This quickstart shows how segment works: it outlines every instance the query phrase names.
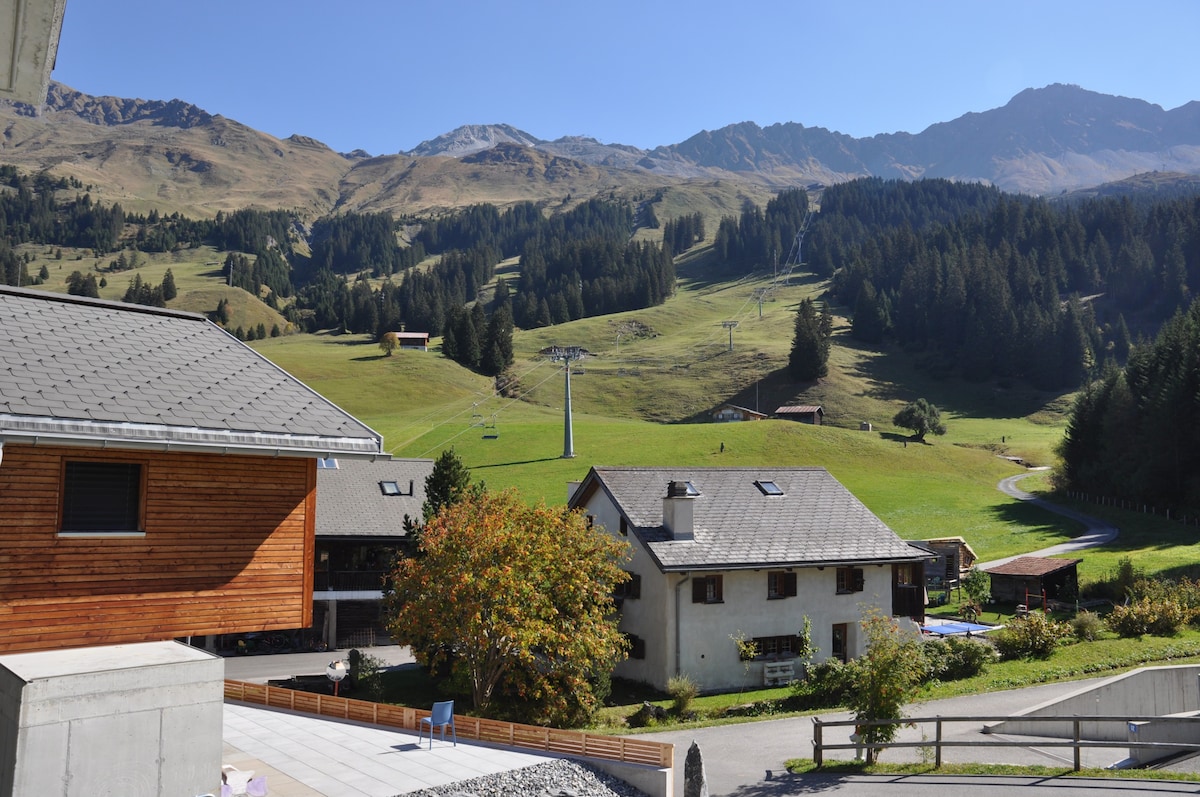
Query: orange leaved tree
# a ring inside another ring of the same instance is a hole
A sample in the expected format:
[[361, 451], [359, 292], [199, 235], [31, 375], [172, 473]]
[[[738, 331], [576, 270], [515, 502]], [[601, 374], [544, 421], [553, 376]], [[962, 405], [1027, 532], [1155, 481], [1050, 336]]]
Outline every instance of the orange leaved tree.
[[410, 645], [418, 662], [434, 670], [449, 668], [455, 678], [469, 683], [476, 711], [485, 712], [499, 690], [540, 706], [543, 722], [593, 711], [592, 677], [607, 673], [626, 653], [627, 642], [618, 630], [612, 597], [614, 587], [629, 577], [620, 567], [626, 556], [626, 545], [588, 526], [582, 513], [524, 503], [514, 490], [493, 493], [475, 489], [432, 516], [420, 538], [419, 555], [399, 560], [394, 569], [387, 607], [389, 629], [397, 643]]

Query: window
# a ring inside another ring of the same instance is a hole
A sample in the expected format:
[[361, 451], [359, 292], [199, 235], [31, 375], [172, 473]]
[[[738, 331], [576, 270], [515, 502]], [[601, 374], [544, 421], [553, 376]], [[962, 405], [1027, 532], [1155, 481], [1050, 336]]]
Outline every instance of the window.
[[771, 496], [780, 496], [785, 495], [783, 491], [774, 481], [766, 480], [757, 480], [753, 483], [764, 495]]
[[586, 527], [589, 529], [593, 529], [595, 525], [595, 516], [590, 514], [586, 515]]
[[317, 469], [338, 469], [339, 467], [337, 458], [328, 457], [326, 458], [319, 458], [317, 461]]
[[797, 657], [800, 644], [799, 636], [786, 635], [782, 636], [756, 637], [752, 640], [757, 650], [756, 660], [768, 660], [791, 659]]
[[614, 597], [618, 599], [635, 599], [640, 598], [640, 585], [641, 583], [640, 574], [629, 572], [629, 580], [617, 586], [614, 592]]
[[863, 591], [864, 587], [864, 577], [862, 568], [845, 567], [837, 568], [837, 581], [836, 590], [838, 594], [842, 594]]
[[797, 574], [793, 572], [779, 571], [770, 571], [767, 576], [767, 583], [768, 599], [780, 599], [797, 595]]
[[712, 576], [698, 577], [693, 580], [693, 603], [723, 603], [722, 584], [722, 575], [713, 575]]
[[628, 536], [628, 524], [626, 518], [622, 516], [619, 523], [619, 534], [622, 536]]
[[646, 655], [645, 644], [645, 640], [637, 635], [631, 634], [625, 634], [630, 646], [629, 659], [645, 659]]
[[398, 483], [394, 481], [381, 481], [379, 484], [382, 494], [388, 496], [395, 496], [401, 494]]
[[895, 564], [893, 568], [895, 579], [896, 586], [911, 586], [915, 585], [914, 569], [912, 564]]
[[848, 661], [848, 624], [841, 623], [832, 625], [832, 648], [831, 646], [832, 657], [844, 663]]
[[65, 463], [61, 531], [65, 533], [81, 533], [141, 532], [142, 467], [140, 463], [80, 461]]

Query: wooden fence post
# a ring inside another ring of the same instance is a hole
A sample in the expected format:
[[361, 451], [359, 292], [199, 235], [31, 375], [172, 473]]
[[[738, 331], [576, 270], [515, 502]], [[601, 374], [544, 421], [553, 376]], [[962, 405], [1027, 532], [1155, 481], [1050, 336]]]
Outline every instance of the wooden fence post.
[[823, 730], [821, 721], [818, 716], [813, 718], [814, 726], [814, 737], [813, 741], [814, 751], [814, 763], [817, 768], [823, 766]]
[[1074, 771], [1078, 772], [1081, 768], [1081, 751], [1079, 743], [1081, 738], [1080, 733], [1080, 720], [1076, 717], [1073, 722], [1074, 750]]
[[943, 728], [942, 720], [939, 718], [936, 723], [935, 761], [935, 768], [940, 769], [942, 765], [942, 750]]

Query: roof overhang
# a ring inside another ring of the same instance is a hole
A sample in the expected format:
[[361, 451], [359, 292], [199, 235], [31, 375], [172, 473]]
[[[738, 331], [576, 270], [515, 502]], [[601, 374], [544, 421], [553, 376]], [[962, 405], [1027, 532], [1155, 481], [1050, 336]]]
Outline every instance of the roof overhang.
[[660, 569], [665, 573], [687, 573], [695, 571], [705, 572], [794, 569], [817, 569], [845, 567], [859, 567], [876, 566], [881, 567], [894, 564], [902, 564], [926, 561], [932, 557], [915, 554], [910, 557], [901, 557], [882, 559], [858, 559], [839, 561], [813, 561], [742, 563], [737, 564], [719, 563], [676, 565], [665, 566], [660, 563]]
[[113, 423], [26, 417], [0, 414], [0, 443], [67, 446], [108, 449], [170, 451], [235, 455], [282, 456], [314, 458], [340, 457], [362, 459], [391, 459], [382, 449], [382, 440], [378, 438], [343, 438], [166, 426], [153, 424]]
[[14, 0], [0, 11], [0, 98], [40, 106], [46, 101], [50, 76], [56, 58], [66, 0]]

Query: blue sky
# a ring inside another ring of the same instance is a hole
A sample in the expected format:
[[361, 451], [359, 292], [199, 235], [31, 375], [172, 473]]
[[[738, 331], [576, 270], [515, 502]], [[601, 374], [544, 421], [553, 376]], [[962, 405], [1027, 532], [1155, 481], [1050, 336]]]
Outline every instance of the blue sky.
[[360, 148], [377, 155], [403, 151], [464, 124], [508, 123], [544, 140], [575, 134], [649, 149], [742, 121], [820, 126], [859, 137], [897, 131], [918, 132], [935, 123], [1000, 106], [1022, 89], [1069, 82], [1094, 91], [1143, 99], [1170, 109], [1200, 98], [1194, 36], [1200, 29], [1200, 1], [1130, 2], [1029, 0], [926, 2], [712, 2], [708, 0], [570, 2], [445, 0], [239, 0], [68, 0], [53, 79], [89, 94], [189, 102], [281, 138], [296, 133], [311, 136], [342, 152]]

